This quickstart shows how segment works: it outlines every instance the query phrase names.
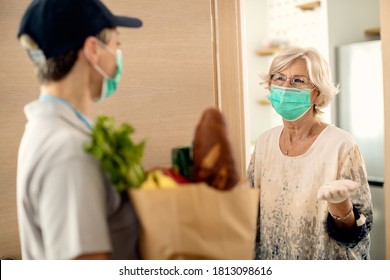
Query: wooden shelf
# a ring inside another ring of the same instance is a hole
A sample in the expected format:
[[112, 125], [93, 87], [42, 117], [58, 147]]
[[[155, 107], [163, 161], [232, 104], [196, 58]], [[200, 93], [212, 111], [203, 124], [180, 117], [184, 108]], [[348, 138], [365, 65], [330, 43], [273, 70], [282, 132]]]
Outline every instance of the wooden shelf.
[[261, 49], [257, 50], [256, 53], [261, 56], [268, 56], [273, 54], [281, 50], [283, 48], [277, 47], [271, 47], [273, 48], [269, 48]]
[[366, 29], [364, 32], [366, 36], [376, 36], [380, 35], [380, 28], [378, 27], [379, 28], [374, 28]]
[[258, 102], [260, 105], [269, 105], [272, 103], [268, 100], [269, 99], [265, 97], [265, 98], [260, 99]]
[[310, 10], [314, 10], [315, 8], [320, 7], [321, 3], [321, 1], [311, 1], [313, 2], [309, 2], [297, 5], [296, 7], [304, 11]]

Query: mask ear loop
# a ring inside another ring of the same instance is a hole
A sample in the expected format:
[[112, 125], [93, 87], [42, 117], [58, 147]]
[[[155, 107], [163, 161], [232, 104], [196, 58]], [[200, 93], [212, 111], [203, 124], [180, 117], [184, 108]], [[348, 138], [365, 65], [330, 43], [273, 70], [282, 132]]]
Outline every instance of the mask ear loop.
[[106, 79], [110, 78], [99, 65], [95, 64], [92, 64], [92, 65], [95, 69], [97, 72], [98, 72]]
[[109, 77], [100, 66], [91, 62], [90, 59], [87, 54], [85, 50], [83, 52], [85, 57], [87, 60], [97, 72], [103, 76], [103, 78], [109, 78]]
[[[104, 71], [97, 65], [96, 65], [91, 62], [89, 57], [84, 48], [83, 53], [86, 59], [98, 73], [102, 75], [104, 79], [107, 79], [108, 77]], [[94, 101], [97, 102], [102, 99], [105, 91], [106, 91], [107, 85], [105, 82], [103, 82], [102, 87], [101, 93], [102, 92], [100, 97], [95, 98]]]
[[[98, 43], [106, 50], [114, 56], [117, 61], [117, 51], [116, 53], [113, 49], [103, 42], [101, 40], [97, 39]], [[112, 78], [104, 72], [104, 71], [100, 66], [96, 64], [94, 67], [104, 78], [108, 79]]]

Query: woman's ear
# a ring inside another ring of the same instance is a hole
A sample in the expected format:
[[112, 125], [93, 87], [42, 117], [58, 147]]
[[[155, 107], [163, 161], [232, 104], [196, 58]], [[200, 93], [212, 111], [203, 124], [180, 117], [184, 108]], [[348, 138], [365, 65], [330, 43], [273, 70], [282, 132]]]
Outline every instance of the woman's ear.
[[315, 88], [315, 99], [317, 99], [319, 97], [320, 93], [321, 92], [317, 89], [319, 88]]
[[320, 92], [316, 86], [313, 90], [313, 95], [311, 96], [312, 98], [312, 104], [318, 104], [318, 100], [320, 95]]

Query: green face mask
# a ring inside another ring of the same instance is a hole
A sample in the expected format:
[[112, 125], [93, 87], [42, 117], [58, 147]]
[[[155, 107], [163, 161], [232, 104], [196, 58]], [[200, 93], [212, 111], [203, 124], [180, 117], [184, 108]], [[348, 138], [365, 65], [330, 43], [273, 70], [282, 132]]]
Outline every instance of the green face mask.
[[272, 104], [277, 113], [284, 119], [288, 121], [294, 121], [302, 117], [305, 113], [309, 111], [312, 106], [310, 100], [310, 89], [305, 89], [289, 88], [273, 85], [271, 85], [270, 93], [268, 97], [269, 100]]
[[116, 54], [114, 53], [112, 54], [116, 55], [116, 67], [117, 67], [115, 75], [113, 77], [109, 77], [98, 65], [94, 65], [94, 67], [104, 78], [102, 89], [100, 97], [95, 100], [97, 102], [103, 99], [105, 99], [112, 95], [116, 90], [119, 84], [119, 83], [123, 69], [122, 56], [121, 50], [117, 49]]

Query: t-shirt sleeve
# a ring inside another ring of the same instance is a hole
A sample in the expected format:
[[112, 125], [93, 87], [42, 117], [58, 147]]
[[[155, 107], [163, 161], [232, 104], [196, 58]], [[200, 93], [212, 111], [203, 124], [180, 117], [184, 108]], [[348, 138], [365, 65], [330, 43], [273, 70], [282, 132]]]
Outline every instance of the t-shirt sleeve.
[[104, 179], [99, 167], [96, 163], [91, 160], [89, 161], [84, 158], [75, 158], [73, 159], [53, 166], [48, 170], [43, 179], [42, 186], [39, 195], [39, 212], [38, 217], [41, 228], [46, 255], [46, 259], [71, 259], [83, 254], [110, 252], [111, 248], [106, 210], [105, 197]]

